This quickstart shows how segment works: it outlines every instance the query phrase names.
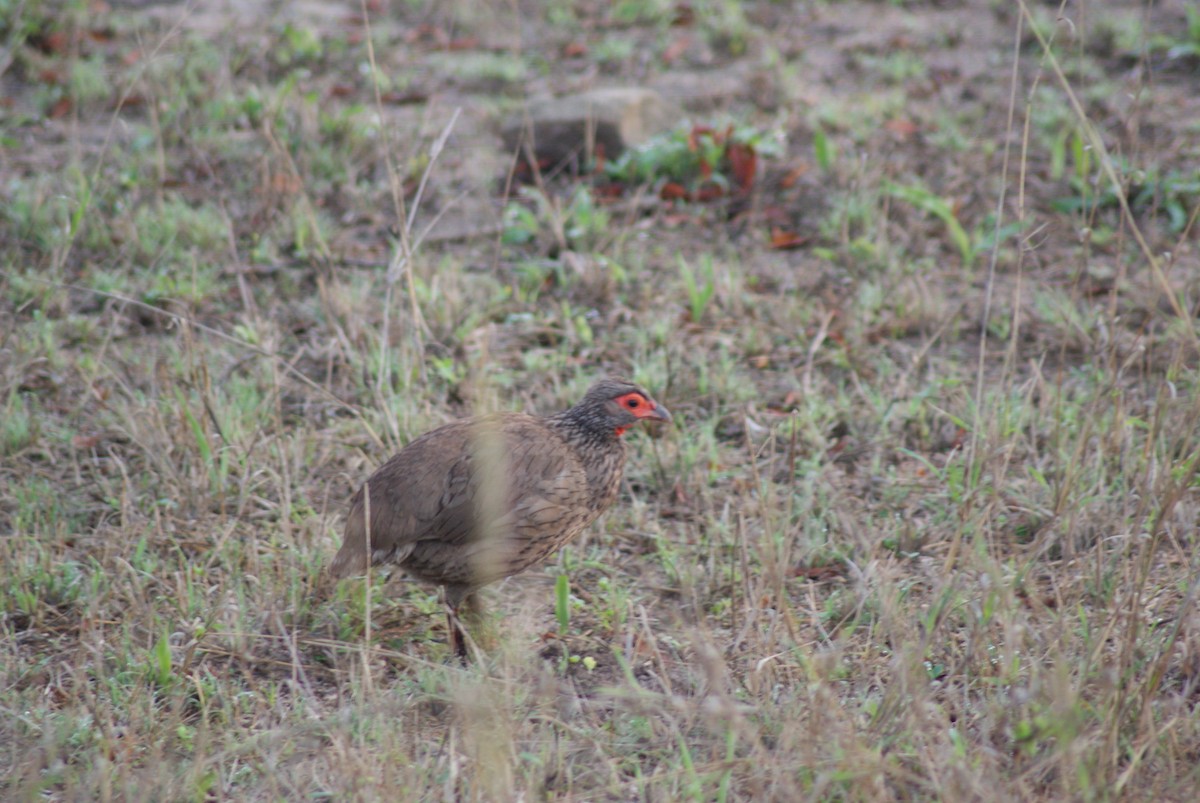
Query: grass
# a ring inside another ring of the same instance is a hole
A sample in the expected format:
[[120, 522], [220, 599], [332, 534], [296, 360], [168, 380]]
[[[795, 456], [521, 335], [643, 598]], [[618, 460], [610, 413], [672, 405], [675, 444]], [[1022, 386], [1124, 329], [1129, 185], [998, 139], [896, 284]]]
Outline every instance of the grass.
[[[1194, 16], [1154, 5], [1131, 26], [1123, 4], [1096, 0], [1065, 29], [1049, 12], [983, 3], [826, 3], [803, 13], [777, 2], [525, 6], [403, 3], [365, 25], [333, 17], [161, 19], [0, 1], [8, 97], [0, 111], [0, 796], [6, 800], [462, 799], [467, 800], [1191, 800], [1200, 781], [1198, 563], [1197, 176], [1190, 78]], [[464, 668], [450, 654], [437, 591], [393, 575], [333, 586], [326, 577], [350, 494], [384, 458], [423, 431], [479, 409], [559, 410], [608, 372], [634, 377], [674, 412], [673, 430], [629, 435], [630, 459], [619, 504], [543, 567], [486, 590], [496, 633], [483, 661]], [[544, 80], [650, 82], [661, 72], [741, 70], [776, 100], [681, 98], [703, 127], [708, 105], [724, 130], [781, 132], [744, 198], [670, 204], [653, 196], [606, 201], [597, 176], [518, 186], [491, 135], [491, 113]], [[425, 234], [433, 217], [482, 198], [504, 226], [450, 239]], [[797, 235], [795, 248], [771, 248], [774, 228]], [[1004, 69], [957, 74], [983, 55]], [[869, 30], [837, 22], [867, 13], [878, 23]]]

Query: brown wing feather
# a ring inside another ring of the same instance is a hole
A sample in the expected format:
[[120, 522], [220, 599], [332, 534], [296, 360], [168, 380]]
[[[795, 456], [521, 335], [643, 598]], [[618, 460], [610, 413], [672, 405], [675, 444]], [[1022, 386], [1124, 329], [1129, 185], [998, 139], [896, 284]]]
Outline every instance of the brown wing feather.
[[[465, 538], [456, 538], [452, 545], [444, 538], [430, 536], [419, 539], [402, 565], [413, 574], [435, 582], [475, 587], [516, 573], [548, 555], [581, 530], [595, 516], [589, 516], [585, 504], [588, 489], [586, 473], [572, 449], [557, 434], [547, 429], [541, 420], [525, 416], [512, 416], [504, 418], [498, 438], [489, 446], [486, 433], [472, 447], [471, 502], [463, 507], [468, 514]], [[489, 465], [494, 466], [497, 484], [488, 489]]]
[[[470, 433], [470, 421], [457, 421], [431, 431], [411, 442], [381, 466], [354, 495], [345, 526], [343, 543], [329, 569], [335, 577], [364, 573], [368, 565], [402, 559], [419, 537], [432, 530], [446, 530], [454, 516], [454, 508], [464, 503], [469, 470], [469, 453], [467, 449]], [[368, 491], [371, 515], [370, 550], [367, 549], [366, 512]]]
[[[541, 560], [577, 534], [601, 512], [590, 506], [587, 474], [573, 448], [540, 420], [520, 413], [453, 423], [415, 440], [377, 470], [367, 482], [372, 513], [370, 563], [396, 562], [421, 579], [453, 585], [477, 586], [517, 572]], [[366, 571], [367, 559], [363, 490], [353, 499], [343, 544], [330, 569], [337, 577]]]

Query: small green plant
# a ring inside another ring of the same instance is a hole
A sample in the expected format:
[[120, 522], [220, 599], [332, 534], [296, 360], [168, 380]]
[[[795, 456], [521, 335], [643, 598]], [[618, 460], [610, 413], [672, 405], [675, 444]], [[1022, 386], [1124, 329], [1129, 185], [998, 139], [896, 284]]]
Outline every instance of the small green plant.
[[628, 150], [617, 159], [605, 165], [605, 174], [614, 180], [629, 184], [655, 184], [664, 197], [705, 200], [725, 194], [735, 189], [748, 190], [754, 181], [757, 159], [778, 155], [781, 150], [781, 139], [777, 135], [748, 126], [727, 125], [721, 126], [698, 125], [681, 127], [653, 138], [639, 147]]
[[884, 183], [884, 190], [887, 194], [939, 219], [945, 225], [948, 236], [959, 252], [963, 267], [967, 270], [971, 270], [977, 251], [971, 237], [958, 220], [953, 204], [950, 200], [934, 194], [929, 189], [918, 184], [901, 185], [889, 181]]
[[501, 241], [508, 245], [525, 245], [533, 243], [541, 236], [552, 238], [559, 248], [582, 252], [595, 251], [608, 235], [611, 221], [608, 210], [597, 204], [590, 189], [585, 186], [578, 186], [565, 207], [559, 202], [532, 188], [521, 188], [518, 199], [510, 202], [504, 209]]
[[828, 172], [831, 168], [836, 159], [836, 146], [829, 139], [823, 128], [817, 127], [813, 134], [813, 148], [815, 161], [822, 171]]
[[1122, 191], [1109, 186], [1097, 190], [1090, 178], [1092, 160], [1085, 148], [1075, 147], [1073, 151], [1077, 168], [1069, 179], [1075, 194], [1055, 199], [1051, 205], [1061, 213], [1091, 215], [1098, 210], [1114, 210], [1120, 208], [1120, 197], [1123, 192], [1132, 210], [1137, 213], [1165, 216], [1168, 230], [1174, 233], [1181, 233], [1187, 225], [1191, 212], [1200, 201], [1200, 170], [1189, 172], [1174, 170], [1162, 174], [1155, 170], [1126, 169], [1122, 171], [1129, 181]]
[[435, 53], [427, 57], [430, 67], [445, 74], [452, 75], [467, 84], [484, 85], [496, 84], [505, 85], [517, 84], [525, 80], [529, 72], [529, 66], [521, 56], [506, 52], [490, 52], [480, 51], [446, 52]]
[[537, 214], [525, 203], [516, 200], [508, 203], [505, 208], [502, 215], [503, 225], [501, 236], [501, 242], [506, 245], [524, 245], [536, 240], [540, 226]]
[[175, 393], [176, 402], [194, 438], [199, 458], [207, 473], [211, 492], [219, 494], [223, 491], [230, 475], [230, 449], [219, 442], [215, 444], [207, 429], [193, 412], [187, 399], [177, 387]]
[[461, 382], [466, 377], [466, 367], [452, 356], [440, 357], [435, 356], [430, 358], [432, 366], [435, 372], [447, 385], [454, 386]]
[[1165, 49], [1167, 59], [1200, 58], [1200, 7], [1193, 5], [1186, 5], [1184, 9], [1186, 16], [1186, 22], [1181, 36], [1160, 35], [1152, 38], [1151, 46], [1156, 49]]
[[584, 186], [579, 186], [574, 193], [563, 217], [562, 227], [564, 240], [574, 250], [593, 250], [599, 243], [601, 238], [607, 234], [610, 226], [610, 215], [607, 209], [597, 204], [590, 189]]
[[271, 57], [281, 66], [292, 66], [319, 60], [323, 53], [322, 41], [318, 31], [312, 28], [293, 25], [290, 21], [283, 26], [277, 46], [271, 49]]
[[624, 623], [629, 605], [629, 593], [625, 587], [606, 576], [598, 578], [596, 589], [602, 596], [604, 604], [600, 606], [597, 612], [600, 623], [603, 628], [610, 632], [614, 631]]
[[636, 49], [636, 43], [625, 34], [609, 35], [600, 40], [592, 51], [592, 55], [600, 64], [613, 65], [623, 63], [632, 57]]
[[568, 632], [570, 623], [570, 591], [569, 576], [565, 574], [559, 574], [556, 579], [555, 590], [555, 608], [556, 618], [560, 635], [564, 635]]
[[34, 624], [55, 618], [84, 599], [88, 586], [87, 580], [88, 574], [87, 567], [74, 560], [56, 561], [50, 552], [43, 550], [32, 561], [11, 567], [4, 588], [0, 590], [0, 604], [4, 609], [21, 614]]
[[570, 622], [570, 608], [571, 604], [569, 575], [563, 573], [556, 576], [555, 591], [555, 612], [562, 655], [559, 666], [559, 672], [565, 672], [572, 658], [565, 638], [569, 630]]
[[634, 24], [645, 25], [665, 22], [670, 20], [670, 4], [661, 0], [618, 0], [609, 11], [609, 15], [614, 22], [623, 25], [630, 25]]
[[882, 55], [862, 54], [858, 58], [863, 68], [882, 77], [886, 84], [899, 85], [926, 77], [928, 70], [928, 65], [922, 57], [910, 51], [902, 50], [895, 50]]
[[714, 262], [711, 254], [704, 254], [701, 258], [701, 275], [699, 279], [689, 262], [680, 254], [679, 259], [680, 273], [686, 287], [689, 303], [689, 314], [692, 322], [699, 323], [715, 293], [716, 287]]
[[[227, 243], [228, 229], [226, 218], [218, 206], [210, 204], [192, 205], [179, 195], [171, 195], [159, 203], [147, 202], [138, 207], [132, 217], [132, 236], [143, 260], [166, 263], [174, 267], [189, 253], [207, 252]], [[86, 208], [89, 195], [86, 187], [80, 187], [80, 195], [86, 200], [79, 205]]]
[[173, 680], [173, 662], [169, 637], [169, 633], [164, 631], [150, 651], [147, 662], [149, 677], [154, 684], [160, 688], [167, 688]]
[[0, 423], [0, 454], [13, 455], [35, 442], [38, 435], [37, 419], [26, 396], [12, 390], [5, 405], [3, 419]]

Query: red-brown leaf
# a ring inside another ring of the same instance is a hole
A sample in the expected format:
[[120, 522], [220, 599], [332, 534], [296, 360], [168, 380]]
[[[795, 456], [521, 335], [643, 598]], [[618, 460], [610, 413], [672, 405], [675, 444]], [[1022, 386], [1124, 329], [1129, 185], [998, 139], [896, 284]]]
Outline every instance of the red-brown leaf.
[[48, 117], [52, 119], [60, 118], [65, 116], [70, 112], [72, 105], [69, 98], [63, 97], [54, 103], [48, 111]]
[[407, 91], [390, 91], [382, 93], [381, 98], [382, 102], [392, 105], [408, 105], [412, 104], [423, 103], [428, 100], [428, 94], [420, 91], [412, 90]]
[[793, 571], [793, 576], [804, 578], [815, 581], [825, 581], [844, 576], [845, 572], [845, 568], [840, 564], [832, 564], [821, 566], [806, 566], [796, 567]]
[[770, 244], [772, 248], [780, 250], [785, 250], [799, 247], [805, 243], [809, 238], [787, 230], [777, 227], [772, 227], [771, 231]]
[[692, 25], [695, 21], [696, 13], [693, 7], [687, 3], [679, 3], [674, 7], [670, 25], [678, 27], [684, 27]]
[[660, 199], [669, 201], [682, 199], [686, 199], [689, 195], [685, 187], [676, 182], [667, 182], [660, 188]]
[[601, 200], [614, 200], [623, 196], [625, 191], [625, 186], [617, 182], [608, 183], [595, 185], [592, 190], [594, 197]]
[[757, 166], [757, 156], [752, 146], [744, 143], [732, 143], [727, 146], [726, 156], [729, 161], [731, 173], [736, 186], [744, 192], [750, 190], [754, 183]]
[[917, 125], [907, 118], [901, 117], [889, 119], [884, 124], [885, 129], [894, 134], [901, 140], [907, 140], [913, 136], [918, 130]]
[[808, 172], [810, 166], [806, 163], [802, 163], [790, 169], [783, 177], [780, 181], [781, 188], [792, 188], [804, 174]]
[[62, 31], [54, 31], [42, 36], [31, 37], [29, 41], [38, 49], [47, 54], [62, 54], [67, 50], [70, 40], [66, 32]]
[[664, 50], [662, 56], [663, 63], [669, 65], [676, 61], [685, 52], [691, 43], [691, 38], [685, 35], [677, 38], [669, 45]]
[[703, 136], [714, 136], [714, 131], [711, 127], [702, 125], [695, 125], [689, 133], [688, 138], [688, 147], [690, 151], [694, 152], [699, 149], [699, 138]]
[[72, 447], [78, 450], [83, 451], [94, 449], [100, 444], [101, 438], [96, 435], [75, 435], [71, 441]]

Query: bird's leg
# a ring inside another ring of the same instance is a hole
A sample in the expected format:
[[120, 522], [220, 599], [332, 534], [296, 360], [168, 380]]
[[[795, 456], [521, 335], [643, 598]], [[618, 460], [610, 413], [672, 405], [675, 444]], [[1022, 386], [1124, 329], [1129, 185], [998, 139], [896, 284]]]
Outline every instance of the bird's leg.
[[477, 621], [481, 612], [480, 602], [477, 596], [460, 588], [446, 588], [445, 600], [448, 626], [448, 643], [455, 655], [466, 665], [470, 662], [472, 648], [477, 648], [467, 630], [467, 623]]
[[448, 634], [448, 639], [450, 646], [454, 653], [464, 665], [468, 664], [470, 657], [467, 645], [467, 635], [462, 627], [456, 611], [453, 607], [447, 606]]

